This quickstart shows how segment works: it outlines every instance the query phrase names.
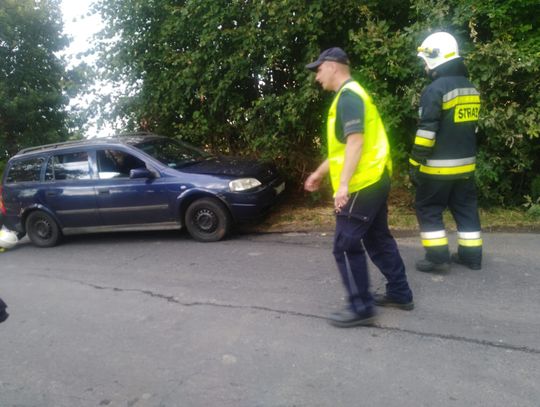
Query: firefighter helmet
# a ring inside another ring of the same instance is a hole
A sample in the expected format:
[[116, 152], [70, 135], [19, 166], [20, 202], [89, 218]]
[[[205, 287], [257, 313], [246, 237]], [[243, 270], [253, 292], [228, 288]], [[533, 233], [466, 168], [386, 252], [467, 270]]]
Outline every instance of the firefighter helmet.
[[457, 41], [452, 35], [446, 32], [438, 32], [428, 36], [422, 43], [420, 47], [418, 47], [418, 56], [424, 60], [428, 68], [432, 70], [447, 62], [460, 57], [459, 54]]
[[10, 249], [16, 245], [18, 241], [17, 235], [15, 232], [11, 231], [4, 227], [3, 226], [0, 230], [0, 248], [9, 249]]

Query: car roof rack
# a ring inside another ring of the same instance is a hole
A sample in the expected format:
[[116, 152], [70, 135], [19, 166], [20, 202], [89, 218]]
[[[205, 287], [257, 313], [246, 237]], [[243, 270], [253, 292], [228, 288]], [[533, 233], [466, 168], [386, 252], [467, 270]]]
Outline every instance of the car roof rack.
[[67, 147], [76, 146], [81, 144], [85, 144], [109, 142], [119, 142], [121, 143], [126, 141], [125, 139], [136, 137], [146, 137], [150, 136], [157, 137], [161, 137], [155, 133], [142, 131], [139, 132], [130, 132], [122, 133], [107, 137], [98, 137], [87, 139], [73, 140], [61, 142], [54, 143], [38, 146], [24, 148], [17, 152], [16, 156], [17, 155], [47, 150], [52, 150], [63, 147]]
[[44, 150], [49, 149], [53, 149], [66, 146], [71, 146], [71, 145], [75, 146], [79, 144], [87, 143], [90, 139], [84, 139], [80, 140], [74, 140], [55, 143], [48, 144], [44, 145], [25, 148], [20, 150], [17, 154], [18, 155], [36, 151]]

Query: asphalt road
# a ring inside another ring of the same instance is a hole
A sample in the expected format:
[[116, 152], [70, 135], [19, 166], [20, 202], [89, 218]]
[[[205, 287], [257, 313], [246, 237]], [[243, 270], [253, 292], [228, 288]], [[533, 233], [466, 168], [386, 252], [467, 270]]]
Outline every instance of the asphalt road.
[[[196, 243], [180, 233], [98, 235], [74, 237], [56, 248], [39, 249], [24, 241], [14, 249], [0, 254], [0, 296], [9, 304], [10, 318], [0, 326], [0, 407], [157, 406], [361, 406], [540, 407], [540, 234], [485, 234], [485, 268], [475, 272], [456, 265], [448, 275], [428, 275], [413, 271], [413, 263], [422, 250], [416, 237], [398, 239], [415, 296], [416, 308], [413, 312], [381, 308], [375, 327], [340, 329], [326, 324], [326, 315], [343, 304], [343, 289], [331, 255], [332, 235], [308, 234], [243, 235], [214, 244]], [[372, 266], [372, 288], [382, 290], [385, 283]]]

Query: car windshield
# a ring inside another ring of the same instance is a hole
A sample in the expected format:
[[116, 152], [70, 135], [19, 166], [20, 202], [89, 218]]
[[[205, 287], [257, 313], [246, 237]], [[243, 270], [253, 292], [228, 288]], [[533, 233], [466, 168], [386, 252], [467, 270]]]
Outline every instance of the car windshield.
[[135, 145], [138, 148], [156, 159], [171, 168], [180, 168], [206, 160], [213, 157], [211, 155], [188, 144], [170, 139], [155, 139], [143, 142]]

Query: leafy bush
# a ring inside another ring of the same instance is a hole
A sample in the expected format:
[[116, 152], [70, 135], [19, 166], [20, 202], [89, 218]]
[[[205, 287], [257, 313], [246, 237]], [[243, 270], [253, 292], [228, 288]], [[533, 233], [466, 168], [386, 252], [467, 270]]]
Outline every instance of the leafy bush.
[[533, 174], [540, 171], [539, 120], [540, 108], [540, 31], [533, 29], [540, 7], [538, 0], [486, 0], [480, 3], [469, 0], [354, 1], [313, 0], [267, 1], [206, 0], [190, 1], [156, 0], [99, 0], [96, 6], [108, 24], [100, 46], [102, 70], [111, 80], [127, 82], [129, 91], [112, 100], [113, 114], [125, 121], [127, 127], [133, 129], [140, 127], [188, 140], [213, 150], [273, 159], [278, 162], [300, 190], [302, 180], [321, 158], [324, 141], [324, 117], [332, 96], [320, 91], [303, 66], [317, 57], [320, 51], [331, 46], [341, 46], [349, 53], [354, 69], [353, 74], [372, 95], [387, 126], [398, 177], [405, 173], [407, 157], [415, 131], [419, 93], [426, 82], [415, 48], [431, 31], [444, 30], [452, 32], [458, 39], [473, 81], [481, 90], [483, 105], [479, 126], [478, 186], [483, 204], [517, 204], [519, 197], [529, 192]]

